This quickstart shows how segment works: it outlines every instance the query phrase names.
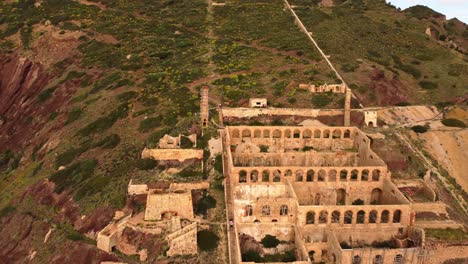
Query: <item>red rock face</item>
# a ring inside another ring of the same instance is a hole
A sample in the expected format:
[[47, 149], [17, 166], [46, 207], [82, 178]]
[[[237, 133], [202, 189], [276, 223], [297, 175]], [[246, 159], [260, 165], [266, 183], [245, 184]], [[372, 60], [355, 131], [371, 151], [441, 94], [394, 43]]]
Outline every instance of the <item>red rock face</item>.
[[0, 54], [0, 116], [2, 120], [0, 123], [0, 152], [7, 150], [11, 150], [15, 151], [21, 149], [25, 146], [37, 145], [41, 138], [48, 138], [46, 133], [37, 134], [49, 122], [49, 117], [51, 113], [63, 107], [79, 85], [79, 81], [73, 80], [67, 81], [59, 85], [51, 97], [41, 104], [37, 100], [37, 96], [44, 90], [50, 87], [53, 79], [58, 75], [40, 64], [34, 63], [27, 59], [11, 54]]

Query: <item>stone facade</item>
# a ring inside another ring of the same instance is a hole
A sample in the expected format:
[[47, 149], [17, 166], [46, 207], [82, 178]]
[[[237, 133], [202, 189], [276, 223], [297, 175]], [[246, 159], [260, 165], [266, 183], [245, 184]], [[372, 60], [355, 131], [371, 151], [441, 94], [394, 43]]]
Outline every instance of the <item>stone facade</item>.
[[377, 111], [364, 111], [365, 123], [366, 126], [371, 127], [377, 127]]
[[201, 124], [202, 128], [204, 128], [208, 125], [209, 117], [209, 96], [208, 98], [209, 87], [205, 85], [201, 89], [201, 93], [200, 112]]
[[203, 160], [203, 150], [199, 149], [151, 149], [145, 148], [142, 152], [142, 159], [148, 158], [152, 158], [158, 161], [174, 161], [183, 162], [187, 160]]
[[190, 191], [164, 192], [153, 190], [149, 190], [147, 197], [147, 201], [145, 213], [145, 220], [161, 220], [167, 218], [169, 219], [173, 216], [178, 216], [182, 218], [193, 220], [194, 218], [193, 208], [192, 201], [192, 195]]
[[[227, 178], [230, 182], [236, 232], [249, 235], [259, 241], [267, 234], [273, 235], [282, 240], [294, 243], [298, 262], [305, 261], [339, 263], [403, 263], [394, 261], [405, 261], [404, 263], [421, 263], [428, 257], [422, 250], [422, 230], [412, 227], [414, 216], [411, 203], [399, 190], [391, 180], [391, 174], [384, 161], [375, 154], [370, 147], [370, 139], [356, 127], [335, 127], [319, 126], [315, 127], [227, 126], [223, 132]], [[396, 246], [384, 249], [372, 247], [377, 243], [391, 243]]]
[[346, 85], [342, 84], [330, 84], [332, 85], [326, 84], [318, 86], [311, 84], [299, 84], [299, 89], [307, 90], [312, 93], [323, 93], [327, 92], [338, 93], [343, 93], [343, 95], [346, 91]]
[[197, 223], [195, 222], [188, 225], [170, 234], [166, 238], [170, 247], [167, 252], [167, 256], [171, 257], [177, 255], [193, 255], [198, 254], [197, 237]]

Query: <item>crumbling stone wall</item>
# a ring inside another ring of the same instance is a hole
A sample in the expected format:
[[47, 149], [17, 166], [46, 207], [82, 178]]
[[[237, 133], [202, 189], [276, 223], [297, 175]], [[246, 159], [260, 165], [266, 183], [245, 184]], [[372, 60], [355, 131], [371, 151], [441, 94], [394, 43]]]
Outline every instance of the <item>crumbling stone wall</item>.
[[160, 193], [150, 190], [147, 196], [147, 200], [145, 214], [145, 220], [161, 220], [164, 216], [164, 214], [180, 216], [182, 218], [190, 219], [194, 219], [193, 206], [192, 201], [192, 197], [191, 192], [184, 192], [166, 193], [162, 192]]
[[203, 150], [199, 149], [151, 149], [145, 148], [142, 152], [142, 157], [143, 159], [147, 158], [151, 158], [160, 161], [169, 161], [174, 160], [179, 162], [183, 162], [189, 160], [203, 160]]
[[197, 239], [197, 223], [195, 222], [173, 233], [168, 235], [166, 239], [168, 242], [170, 247], [167, 252], [167, 256], [171, 257], [177, 255], [193, 255], [198, 254]]

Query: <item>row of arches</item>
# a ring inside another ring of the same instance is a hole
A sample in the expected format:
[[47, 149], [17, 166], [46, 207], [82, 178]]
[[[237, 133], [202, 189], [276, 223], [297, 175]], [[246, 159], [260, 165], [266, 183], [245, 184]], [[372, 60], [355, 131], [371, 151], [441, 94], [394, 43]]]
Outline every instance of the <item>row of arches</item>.
[[[270, 216], [271, 214], [271, 207], [268, 205], [263, 205], [261, 208], [261, 212], [262, 216]], [[280, 216], [287, 216], [289, 212], [289, 209], [287, 205], [281, 205], [279, 208], [279, 212], [278, 212]], [[245, 209], [245, 216], [252, 216], [253, 214], [254, 209], [252, 205], [246, 205], [244, 211]]]
[[262, 170], [260, 175], [260, 170], [254, 169], [249, 171], [245, 170], [240, 170], [238, 176], [238, 183], [245, 183], [268, 182], [282, 182], [283, 177], [290, 177], [294, 176], [294, 182], [316, 182], [359, 181], [380, 181], [382, 173], [380, 169], [368, 170], [370, 169], [343, 169], [339, 170], [335, 169], [317, 169], [309, 169], [305, 170], [299, 169], [294, 171], [290, 169], [287, 169], [282, 172], [280, 169], [274, 169], [270, 171], [269, 169]]
[[344, 213], [338, 210], [334, 210], [329, 215], [329, 211], [325, 210], [319, 211], [321, 212], [310, 211], [306, 213], [306, 218], [305, 225], [320, 224], [372, 224], [383, 223], [401, 223], [402, 211], [398, 209], [394, 211], [384, 210], [383, 209], [380, 213], [376, 210], [364, 211], [366, 210], [359, 210], [356, 214], [350, 210], [345, 211]]
[[[376, 255], [372, 260], [372, 264], [382, 264], [384, 263], [384, 259], [382, 255]], [[404, 263], [404, 259], [402, 254], [398, 254], [394, 256], [393, 263], [396, 264], [400, 264]], [[363, 262], [362, 257], [359, 255], [355, 255], [352, 260], [352, 264], [362, 264]], [[337, 257], [333, 256], [333, 263], [336, 263], [336, 258]]]
[[296, 128], [292, 129], [286, 128], [265, 129], [257, 128], [242, 128], [244, 129], [233, 128], [231, 134], [232, 139], [245, 138], [285, 138], [308, 139], [314, 138], [317, 139], [324, 139], [328, 138], [339, 139], [350, 139], [352, 135], [351, 134], [351, 130], [346, 128], [324, 129], [320, 129]]

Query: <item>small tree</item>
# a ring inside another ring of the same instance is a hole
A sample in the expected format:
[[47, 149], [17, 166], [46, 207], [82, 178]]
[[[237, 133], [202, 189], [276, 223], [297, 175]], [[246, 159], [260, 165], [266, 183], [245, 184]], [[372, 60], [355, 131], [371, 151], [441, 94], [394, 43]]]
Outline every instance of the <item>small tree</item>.
[[261, 244], [266, 248], [274, 248], [278, 246], [280, 242], [275, 236], [270, 235], [266, 235], [261, 241]]
[[414, 132], [419, 133], [424, 133], [428, 131], [428, 127], [419, 125], [415, 125], [417, 126], [414, 126], [411, 128]]

